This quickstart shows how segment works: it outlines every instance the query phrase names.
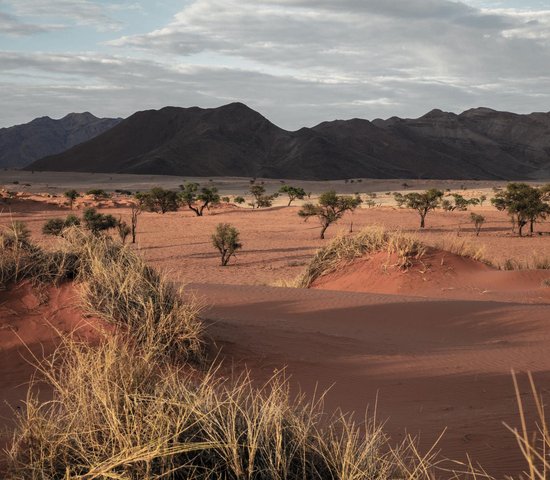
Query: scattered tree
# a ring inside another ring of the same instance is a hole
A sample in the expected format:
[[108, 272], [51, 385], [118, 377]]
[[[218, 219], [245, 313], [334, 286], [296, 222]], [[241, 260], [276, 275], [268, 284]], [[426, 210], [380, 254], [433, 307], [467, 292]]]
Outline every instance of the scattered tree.
[[285, 185], [280, 188], [279, 192], [288, 195], [289, 201], [287, 206], [290, 206], [292, 202], [296, 199], [302, 200], [307, 195], [304, 189], [300, 187], [296, 187], [288, 185]]
[[234, 198], [234, 202], [240, 205], [241, 204], [245, 203], [245, 198], [241, 196], [237, 196]]
[[475, 228], [476, 236], [479, 236], [482, 227], [485, 222], [485, 217], [479, 214], [478, 214], [471, 212], [470, 215], [471, 222], [473, 223]]
[[254, 208], [261, 208], [272, 207], [273, 199], [278, 196], [278, 194], [266, 195], [266, 190], [263, 184], [257, 185], [252, 185], [249, 190], [254, 199], [250, 204]]
[[234, 256], [236, 251], [242, 248], [242, 245], [239, 240], [239, 233], [237, 229], [231, 225], [226, 223], [221, 223], [217, 225], [215, 233], [212, 236], [212, 242], [214, 247], [219, 251], [221, 258], [221, 266], [226, 266], [232, 256]]
[[226, 196], [222, 197], [221, 196], [221, 201], [225, 203], [230, 203], [230, 197]]
[[166, 190], [160, 187], [153, 187], [150, 191], [136, 194], [136, 198], [142, 208], [148, 211], [164, 214], [164, 213], [178, 210], [178, 197], [177, 193], [171, 190]]
[[538, 219], [543, 219], [550, 211], [550, 207], [544, 200], [544, 190], [536, 188], [524, 183], [509, 183], [505, 190], [498, 192], [491, 201], [496, 208], [501, 211], [507, 211], [511, 218], [513, 225], [517, 225], [519, 237], [523, 236], [523, 229], [528, 223], [530, 227], [530, 234], [533, 234], [534, 229], [534, 225]]
[[67, 199], [69, 203], [70, 208], [72, 211], [73, 207], [74, 201], [80, 196], [77, 190], [72, 189], [67, 191], [66, 192], [65, 190], [64, 195]]
[[433, 210], [439, 206], [444, 193], [440, 190], [436, 189], [431, 189], [422, 193], [414, 192], [409, 193], [403, 196], [403, 205], [408, 208], [416, 210], [420, 216], [420, 228], [425, 228], [425, 218], [429, 211]]
[[193, 211], [198, 216], [203, 216], [203, 212], [205, 208], [209, 208], [210, 205], [214, 205], [220, 203], [220, 197], [218, 193], [218, 189], [215, 187], [202, 187], [202, 189], [198, 183], [192, 183], [191, 182], [180, 186], [181, 190], [179, 193], [179, 198], [181, 202], [187, 205], [189, 209]]
[[118, 222], [112, 215], [99, 213], [95, 208], [87, 208], [83, 214], [83, 221], [85, 228], [89, 230], [92, 233], [96, 235], [105, 230], [111, 229], [116, 227]]
[[483, 194], [484, 195], [480, 195], [479, 200], [479, 205], [482, 206], [483, 206], [483, 203], [487, 200], [487, 196]]
[[319, 198], [319, 203], [316, 205], [309, 203], [304, 204], [298, 215], [307, 221], [310, 217], [317, 216], [321, 224], [320, 238], [324, 239], [326, 229], [333, 223], [339, 221], [347, 211], [353, 211], [363, 202], [359, 196], [338, 196], [335, 191], [330, 191], [322, 194]]

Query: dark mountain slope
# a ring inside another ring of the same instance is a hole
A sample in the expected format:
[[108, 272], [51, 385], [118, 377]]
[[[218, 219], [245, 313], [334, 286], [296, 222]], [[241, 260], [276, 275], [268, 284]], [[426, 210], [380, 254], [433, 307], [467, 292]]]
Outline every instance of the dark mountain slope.
[[102, 135], [60, 154], [44, 158], [34, 163], [30, 168], [44, 170], [164, 174], [191, 176], [244, 176], [303, 179], [333, 179], [359, 177], [384, 178], [524, 179], [550, 176], [550, 114], [518, 115], [486, 109], [473, 109], [458, 115], [435, 110], [417, 119], [400, 119], [396, 117], [371, 122], [359, 119], [324, 122], [312, 128], [305, 128], [292, 132], [281, 129], [253, 110], [239, 102], [212, 109], [170, 107], [136, 113]]
[[25, 166], [45, 156], [60, 153], [76, 145], [91, 139], [113, 127], [122, 119], [98, 118], [88, 112], [83, 113], [72, 113], [59, 120], [55, 120], [48, 117], [42, 117], [25, 124], [0, 129], [0, 167], [12, 167], [17, 168]]

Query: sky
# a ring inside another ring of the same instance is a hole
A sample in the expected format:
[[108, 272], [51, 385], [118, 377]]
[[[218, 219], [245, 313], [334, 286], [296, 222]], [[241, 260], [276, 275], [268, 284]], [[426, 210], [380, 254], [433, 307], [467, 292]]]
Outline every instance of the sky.
[[23, 123], [40, 116], [59, 118], [70, 112], [89, 111], [101, 117], [126, 117], [139, 110], [161, 108], [167, 105], [213, 107], [237, 101], [245, 103], [282, 127], [292, 130], [333, 119], [406, 117], [415, 118], [435, 108], [456, 113], [479, 106], [522, 113], [550, 110], [550, 0], [177, 0], [0, 0], [0, 127]]

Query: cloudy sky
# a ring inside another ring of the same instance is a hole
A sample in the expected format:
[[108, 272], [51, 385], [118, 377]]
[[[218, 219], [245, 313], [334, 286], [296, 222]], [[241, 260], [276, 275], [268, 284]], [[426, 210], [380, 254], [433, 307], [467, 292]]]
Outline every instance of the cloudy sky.
[[550, 0], [192, 0], [0, 0], [0, 127], [26, 122], [37, 116], [60, 117], [71, 111], [89, 111], [99, 116], [127, 116], [136, 111], [170, 105], [211, 107], [241, 100], [284, 128], [293, 129], [337, 118], [417, 117], [434, 108], [457, 112], [479, 105], [522, 113], [550, 110]]

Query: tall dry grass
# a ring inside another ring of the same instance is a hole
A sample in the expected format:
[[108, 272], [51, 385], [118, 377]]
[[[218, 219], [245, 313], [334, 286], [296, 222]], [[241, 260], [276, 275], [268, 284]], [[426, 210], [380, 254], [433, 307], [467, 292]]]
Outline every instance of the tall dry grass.
[[30, 232], [22, 222], [14, 221], [9, 226], [3, 227], [0, 231], [0, 288], [5, 289], [8, 285], [27, 280], [35, 284], [42, 283], [55, 283], [74, 278], [79, 270], [79, 259], [75, 253], [67, 250], [46, 251], [32, 243], [30, 239]]
[[405, 269], [409, 267], [414, 259], [419, 259], [426, 253], [426, 248], [416, 236], [398, 231], [389, 231], [381, 227], [370, 227], [352, 236], [338, 236], [328, 245], [318, 250], [301, 277], [297, 282], [300, 287], [305, 288], [309, 287], [317, 278], [330, 273], [369, 253], [374, 253], [383, 251], [388, 253], [388, 257], [396, 253], [397, 259], [396, 267]]
[[391, 446], [380, 427], [372, 423], [358, 424], [349, 416], [338, 414], [329, 419], [324, 416], [321, 401], [306, 402], [303, 396], [292, 397], [286, 379], [276, 376], [262, 388], [255, 388], [246, 374], [233, 382], [214, 379], [215, 371], [202, 376], [164, 361], [149, 361], [139, 348], [125, 337], [112, 336], [96, 347], [67, 337], [54, 357], [40, 366], [42, 378], [53, 391], [53, 400], [41, 403], [30, 393], [24, 411], [19, 414], [13, 441], [8, 453], [10, 479], [46, 480], [61, 479], [85, 480], [102, 479], [148, 480], [155, 479], [247, 479], [251, 480], [308, 479], [313, 478], [351, 480], [387, 478], [429, 479], [433, 468], [432, 455], [420, 457], [411, 442], [396, 448]]
[[86, 312], [99, 317], [129, 332], [134, 340], [143, 346], [149, 354], [174, 356], [180, 360], [199, 360], [203, 357], [202, 324], [198, 318], [201, 309], [199, 303], [191, 297], [185, 297], [183, 288], [178, 288], [162, 273], [148, 266], [145, 262], [129, 245], [125, 245], [106, 236], [90, 235], [78, 228], [71, 228], [64, 233], [65, 240], [69, 248], [74, 251], [80, 260], [80, 267], [78, 277], [83, 307]]

